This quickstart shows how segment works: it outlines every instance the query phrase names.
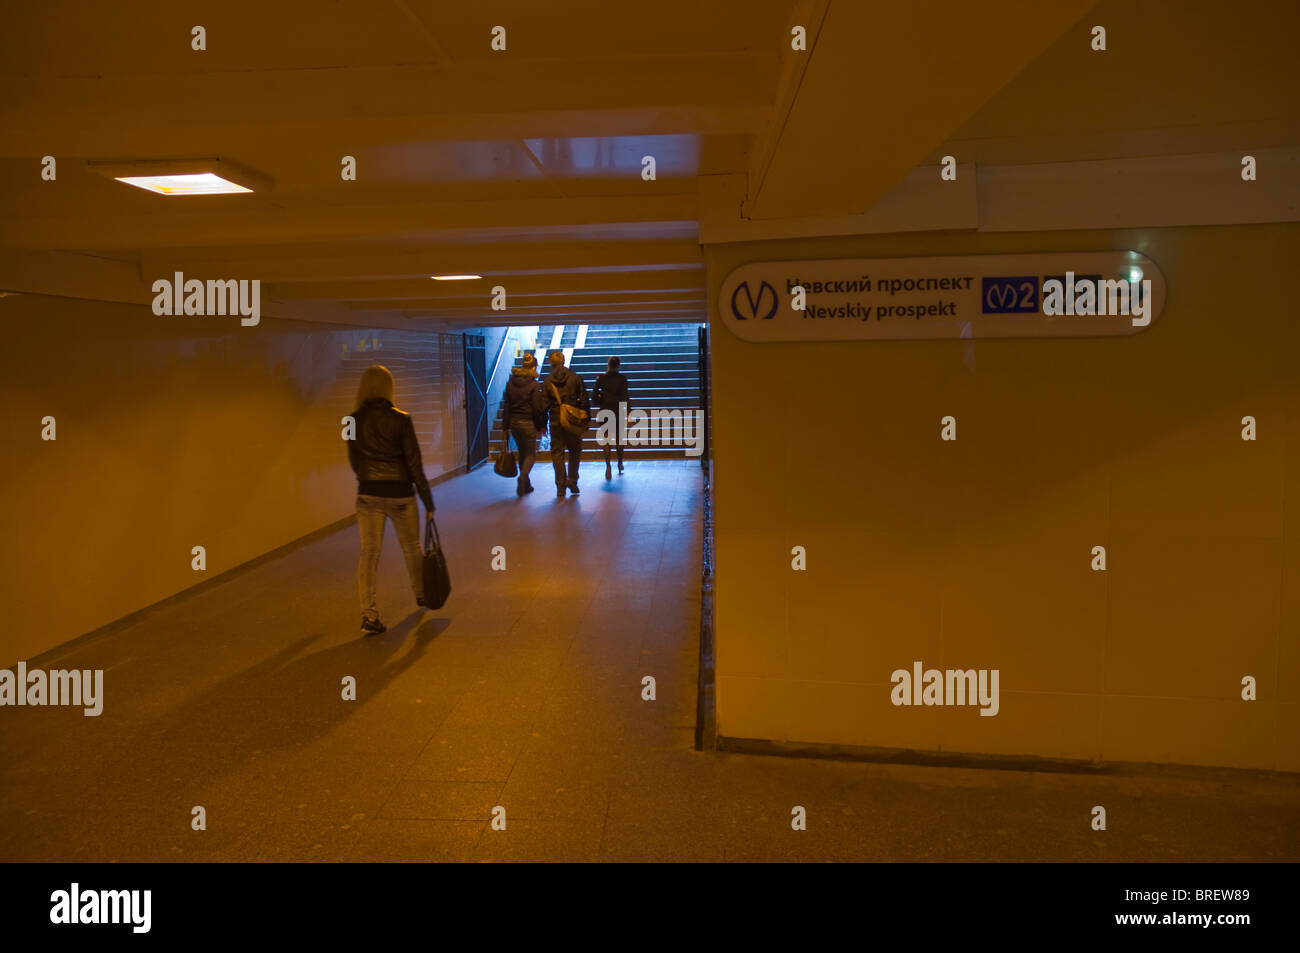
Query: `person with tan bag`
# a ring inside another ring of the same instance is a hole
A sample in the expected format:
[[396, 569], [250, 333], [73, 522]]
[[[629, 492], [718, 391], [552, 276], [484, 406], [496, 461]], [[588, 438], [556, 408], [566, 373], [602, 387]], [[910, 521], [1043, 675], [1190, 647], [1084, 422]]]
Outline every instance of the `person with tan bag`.
[[550, 427], [552, 455], [557, 491], [557, 499], [564, 499], [566, 490], [576, 497], [579, 493], [578, 480], [583, 437], [589, 425], [589, 398], [582, 378], [565, 366], [564, 352], [557, 350], [550, 354], [551, 372], [545, 381], [546, 406], [550, 414]]

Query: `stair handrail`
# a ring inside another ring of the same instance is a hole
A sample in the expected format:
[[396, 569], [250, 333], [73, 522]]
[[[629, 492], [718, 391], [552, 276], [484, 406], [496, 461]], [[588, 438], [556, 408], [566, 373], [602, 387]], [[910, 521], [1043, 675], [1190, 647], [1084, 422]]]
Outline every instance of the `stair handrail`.
[[[487, 376], [485, 397], [485, 401], [495, 388], [495, 382], [502, 355], [505, 350], [506, 344], [512, 337], [514, 333], [514, 328], [508, 328], [506, 332], [502, 337], [498, 347], [497, 355], [494, 360], [491, 373]], [[490, 417], [489, 432], [495, 427], [495, 422], [501, 413], [501, 405], [504, 400], [504, 386], [503, 384], [501, 396], [494, 401], [494, 410], [497, 412]]]
[[498, 347], [497, 355], [494, 360], [492, 370], [488, 377], [489, 382], [495, 379], [501, 356], [505, 349], [506, 341], [510, 339], [512, 331], [508, 330], [502, 337]]

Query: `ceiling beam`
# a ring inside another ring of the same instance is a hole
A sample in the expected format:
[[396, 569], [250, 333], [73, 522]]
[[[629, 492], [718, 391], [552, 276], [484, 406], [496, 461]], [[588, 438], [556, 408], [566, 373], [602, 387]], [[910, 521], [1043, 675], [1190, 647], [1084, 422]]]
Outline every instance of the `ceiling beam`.
[[267, 289], [275, 300], [389, 300], [404, 298], [417, 298], [446, 301], [487, 301], [496, 285], [506, 288], [507, 300], [543, 296], [569, 296], [582, 293], [591, 294], [665, 292], [701, 292], [707, 285], [703, 268], [677, 271], [632, 272], [605, 272], [578, 276], [562, 274], [501, 277], [493, 280], [435, 281], [427, 277], [386, 280], [323, 282], [272, 285]]
[[[571, 298], [543, 305], [511, 305], [506, 311], [516, 315], [540, 316], [545, 319], [558, 314], [580, 315], [585, 314], [604, 314], [620, 312], [653, 312], [657, 313], [698, 312], [708, 303], [704, 295], [697, 298], [662, 302], [633, 300], [592, 304], [575, 303]], [[501, 314], [505, 312], [494, 312], [487, 302], [451, 305], [422, 299], [363, 301], [349, 302], [345, 306], [358, 311], [390, 311], [423, 312], [453, 315]]]
[[[149, 285], [139, 280], [135, 266], [131, 263], [75, 253], [61, 252], [0, 251], [0, 291], [136, 304], [147, 310], [154, 297]], [[283, 303], [262, 301], [261, 317], [353, 326], [369, 325], [402, 330], [412, 328], [409, 319], [400, 312], [371, 311], [363, 317], [338, 302], [315, 302], [308, 305], [293, 302]], [[167, 316], [157, 320], [172, 322], [183, 320], [202, 321], [223, 320], [199, 316]]]
[[816, 42], [832, 0], [798, 0], [793, 11], [787, 34], [796, 26], [804, 27], [806, 34], [804, 50], [794, 50], [790, 41], [785, 42], [782, 48], [776, 100], [763, 131], [755, 137], [751, 148], [746, 203], [751, 205], [756, 199], [783, 133], [788, 116], [797, 98], [806, 68], [816, 49]]
[[218, 211], [209, 204], [211, 198], [160, 198], [156, 212], [95, 216], [75, 215], [0, 219], [0, 247], [36, 249], [83, 249], [162, 248], [244, 243], [252, 245], [394, 235], [430, 228], [526, 228], [617, 223], [695, 221], [696, 196], [688, 193], [556, 198], [552, 197], [508, 198], [474, 202], [414, 202], [373, 205], [326, 206], [286, 209], [265, 204], [240, 207], [232, 202]]
[[434, 318], [474, 323], [484, 326], [497, 326], [511, 324], [582, 324], [608, 322], [636, 322], [645, 320], [666, 321], [701, 321], [706, 319], [707, 309], [704, 305], [688, 308], [632, 308], [582, 312], [556, 311], [517, 313], [512, 309], [508, 312], [495, 312], [485, 309], [481, 312], [455, 311], [416, 308], [400, 309], [353, 309], [352, 314], [373, 316], [400, 315], [406, 319]]
[[418, 251], [375, 255], [360, 247], [350, 254], [322, 250], [314, 255], [308, 247], [299, 247], [284, 257], [208, 255], [203, 248], [190, 251], [149, 250], [141, 256], [141, 270], [149, 273], [199, 269], [213, 273], [248, 274], [255, 272], [265, 281], [279, 283], [348, 280], [366, 278], [426, 277], [435, 274], [527, 275], [560, 272], [576, 274], [608, 270], [627, 271], [703, 268], [702, 252], [698, 241], [670, 239], [643, 241], [498, 242], [487, 245], [457, 243], [422, 245]]
[[275, 145], [348, 152], [364, 144], [604, 135], [745, 134], [762, 127], [768, 108], [770, 57], [762, 52], [704, 52], [684, 55], [647, 55], [566, 60], [498, 59], [460, 63], [451, 69], [436, 65], [91, 76], [11, 75], [4, 77], [5, 95], [0, 98], [0, 156], [37, 157], [47, 154], [102, 158], [162, 158], [198, 152], [233, 156]]

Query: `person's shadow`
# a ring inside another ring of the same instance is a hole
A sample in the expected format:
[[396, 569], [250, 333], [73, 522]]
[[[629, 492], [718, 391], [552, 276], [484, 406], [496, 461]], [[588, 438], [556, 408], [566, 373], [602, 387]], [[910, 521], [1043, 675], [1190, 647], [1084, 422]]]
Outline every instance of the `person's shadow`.
[[[131, 815], [153, 815], [164, 803], [171, 811], [187, 791], [200, 789], [238, 770], [244, 762], [290, 754], [315, 743], [381, 693], [387, 685], [422, 659], [429, 644], [449, 626], [451, 620], [415, 612], [381, 635], [357, 638], [305, 655], [300, 654], [325, 636], [323, 631], [303, 636], [261, 661], [221, 681], [142, 726], [132, 740], [127, 757], [118, 760], [96, 778], [96, 802], [114, 804], [114, 816], [125, 822]], [[344, 676], [355, 677], [355, 700], [343, 699]], [[400, 652], [413, 630], [414, 638], [405, 652]]]

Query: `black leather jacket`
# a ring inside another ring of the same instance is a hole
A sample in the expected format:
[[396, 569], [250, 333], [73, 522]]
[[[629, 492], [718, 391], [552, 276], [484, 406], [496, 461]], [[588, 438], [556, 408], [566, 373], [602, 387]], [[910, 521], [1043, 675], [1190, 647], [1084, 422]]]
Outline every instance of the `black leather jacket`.
[[602, 373], [597, 379], [593, 392], [593, 397], [598, 407], [602, 409], [618, 409], [620, 402], [630, 405], [628, 382], [626, 376], [619, 372], [614, 371]]
[[[366, 492], [365, 484], [381, 483], [396, 487], [399, 483], [409, 487], [413, 484], [427, 510], [434, 510], [433, 499], [424, 470], [419, 445], [411, 417], [393, 406], [391, 402], [382, 398], [371, 398], [352, 414], [355, 421], [355, 438], [347, 441], [349, 461], [361, 487], [359, 492]], [[391, 495], [380, 491], [377, 495]]]

